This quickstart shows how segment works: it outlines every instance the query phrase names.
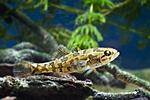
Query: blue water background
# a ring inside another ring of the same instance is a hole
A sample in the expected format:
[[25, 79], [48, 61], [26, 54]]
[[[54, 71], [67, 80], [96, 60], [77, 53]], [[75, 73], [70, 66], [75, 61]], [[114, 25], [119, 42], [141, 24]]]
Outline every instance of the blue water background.
[[[120, 55], [115, 62], [116, 63], [122, 67], [124, 68], [131, 69], [137, 69], [146, 68], [150, 68], [150, 47], [149, 43], [144, 49], [139, 49], [137, 45], [138, 40], [142, 40], [144, 38], [134, 33], [130, 32], [131, 40], [126, 44], [124, 44], [122, 45], [119, 40], [119, 34], [118, 28], [112, 26], [108, 27], [108, 30], [103, 30], [103, 26], [100, 30], [101, 32], [106, 34], [102, 35], [104, 36], [104, 41], [99, 43], [99, 46], [110, 47], [112, 47], [117, 49], [120, 51]], [[74, 25], [74, 20], [76, 17], [76, 15], [72, 14], [59, 10], [57, 10], [55, 14], [55, 18], [49, 23], [59, 24], [63, 25], [68, 28], [72, 30], [76, 27]], [[142, 8], [140, 16], [138, 17], [134, 23], [135, 28], [137, 25], [142, 24], [145, 22], [150, 20], [150, 13], [146, 13], [150, 11], [150, 7], [146, 7], [148, 8]], [[35, 10], [35, 12], [31, 14], [30, 12], [26, 12], [26, 14], [30, 16], [34, 21], [38, 20], [42, 18], [39, 12], [39, 10]], [[64, 3], [64, 4], [76, 7], [78, 7], [80, 6], [76, 3], [74, 3], [78, 1], [74, 0], [72, 1], [74, 2], [65, 2], [68, 0], [61, 1]], [[8, 32], [12, 33], [14, 36], [16, 33], [16, 28], [13, 24], [11, 27], [8, 27]], [[7, 45], [7, 47], [11, 47], [16, 44], [16, 42], [15, 40], [12, 40], [5, 42]], [[0, 40], [0, 45], [1, 47], [4, 42], [1, 38]], [[115, 22], [115, 17], [114, 20]], [[149, 26], [150, 28], [150, 25]], [[149, 42], [150, 44], [150, 41]]]

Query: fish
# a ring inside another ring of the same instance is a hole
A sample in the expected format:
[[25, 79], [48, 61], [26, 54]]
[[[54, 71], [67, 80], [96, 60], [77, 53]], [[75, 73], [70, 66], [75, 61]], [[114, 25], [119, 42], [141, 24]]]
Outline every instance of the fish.
[[27, 76], [36, 74], [47, 73], [60, 73], [58, 74], [78, 72], [83, 70], [86, 69], [87, 66], [89, 66], [93, 69], [100, 67], [107, 64], [111, 62], [118, 57], [120, 53], [116, 49], [112, 48], [102, 47], [98, 47], [100, 48], [92, 48], [81, 50], [75, 52], [71, 52], [59, 58], [57, 58], [51, 61], [42, 63], [35, 63], [27, 61], [22, 61], [18, 63], [16, 67], [14, 67], [13, 71], [15, 76]]

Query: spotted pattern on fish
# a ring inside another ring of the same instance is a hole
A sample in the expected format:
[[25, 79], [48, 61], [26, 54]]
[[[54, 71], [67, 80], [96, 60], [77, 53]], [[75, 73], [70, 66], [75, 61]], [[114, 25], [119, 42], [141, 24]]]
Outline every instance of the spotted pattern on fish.
[[88, 49], [82, 50], [76, 52], [72, 52], [66, 55], [49, 62], [43, 63], [33, 63], [25, 61], [25, 65], [24, 63], [20, 63], [30, 70], [27, 71], [29, 72], [24, 72], [22, 73], [32, 74], [30, 75], [34, 74], [47, 73], [51, 72], [62, 73], [70, 73], [80, 71], [84, 68], [88, 66], [94, 66], [94, 68], [96, 68], [106, 64], [114, 60], [119, 54], [119, 53], [116, 49], [110, 48], [92, 48]]

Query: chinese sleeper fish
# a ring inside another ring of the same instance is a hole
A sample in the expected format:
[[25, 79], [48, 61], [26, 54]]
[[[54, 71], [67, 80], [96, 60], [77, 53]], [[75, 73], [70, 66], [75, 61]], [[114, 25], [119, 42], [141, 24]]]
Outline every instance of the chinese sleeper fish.
[[[58, 73], [69, 73], [76, 72], [80, 71], [84, 69], [88, 66], [92, 69], [94, 69], [106, 64], [107, 64], [112, 61], [117, 57], [118, 57], [119, 53], [116, 49], [110, 48], [104, 48], [100, 47], [102, 48], [93, 48], [82, 50], [76, 52], [72, 52], [54, 60], [49, 62], [43, 63], [35, 63], [24, 61], [21, 62], [18, 66], [14, 68], [14, 74], [22, 76], [30, 75], [34, 74], [49, 73], [53, 72]], [[21, 63], [21, 67], [20, 65]]]

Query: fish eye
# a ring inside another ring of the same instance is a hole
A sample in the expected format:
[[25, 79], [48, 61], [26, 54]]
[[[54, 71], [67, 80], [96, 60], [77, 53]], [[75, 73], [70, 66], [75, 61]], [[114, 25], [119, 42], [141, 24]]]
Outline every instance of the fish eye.
[[111, 54], [112, 53], [108, 50], [105, 50], [104, 53], [106, 56], [110, 56]]

